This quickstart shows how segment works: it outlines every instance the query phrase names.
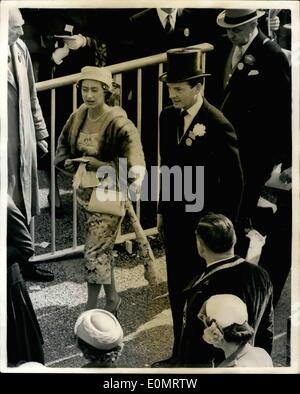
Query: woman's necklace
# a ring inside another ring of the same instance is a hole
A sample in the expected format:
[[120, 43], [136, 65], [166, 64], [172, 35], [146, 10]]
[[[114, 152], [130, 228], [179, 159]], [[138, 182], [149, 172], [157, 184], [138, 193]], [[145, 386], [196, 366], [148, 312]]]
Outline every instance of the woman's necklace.
[[95, 122], [99, 120], [105, 113], [105, 111], [103, 111], [99, 116], [95, 118], [91, 118], [89, 112], [88, 113], [88, 118], [91, 122]]

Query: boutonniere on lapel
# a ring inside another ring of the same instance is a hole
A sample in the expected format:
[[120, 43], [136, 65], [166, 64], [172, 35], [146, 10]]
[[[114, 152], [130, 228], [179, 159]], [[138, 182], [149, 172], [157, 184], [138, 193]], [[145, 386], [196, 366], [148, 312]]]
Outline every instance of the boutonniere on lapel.
[[244, 59], [245, 64], [250, 65], [248, 66], [252, 66], [254, 65], [256, 60], [253, 55], [249, 54], [247, 54]]
[[192, 129], [189, 133], [189, 135], [185, 142], [187, 146], [191, 146], [196, 138], [197, 137], [203, 137], [206, 133], [206, 126], [203, 124], [201, 124], [197, 123], [196, 125], [195, 123], [193, 130]]
[[189, 37], [190, 33], [190, 31], [188, 27], [186, 27], [183, 32], [183, 33], [185, 37]]
[[254, 65], [256, 60], [253, 55], [249, 54], [244, 57], [244, 62], [239, 62], [237, 65], [237, 69], [240, 71], [244, 69], [245, 65], [250, 67]]

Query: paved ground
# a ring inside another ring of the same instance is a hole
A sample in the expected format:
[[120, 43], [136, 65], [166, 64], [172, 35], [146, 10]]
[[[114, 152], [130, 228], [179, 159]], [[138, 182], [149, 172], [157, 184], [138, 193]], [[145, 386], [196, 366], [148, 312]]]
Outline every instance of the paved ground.
[[[172, 339], [171, 320], [166, 287], [165, 261], [163, 256], [157, 260], [163, 279], [161, 283], [153, 287], [149, 287], [143, 276], [143, 267], [135, 262], [135, 255], [132, 259], [132, 266], [122, 264], [117, 257], [116, 280], [122, 301], [119, 317], [125, 333], [125, 347], [122, 355], [118, 363], [118, 368], [147, 368], [155, 361], [167, 357], [171, 349]], [[29, 289], [45, 339], [45, 347], [46, 365], [53, 368], [77, 368], [82, 366], [85, 362], [75, 344], [73, 332], [74, 324], [78, 316], [84, 309], [86, 297], [86, 289], [81, 276], [81, 258], [71, 260], [44, 264], [43, 267], [51, 269], [55, 274], [55, 281], [48, 284], [29, 283]], [[289, 315], [290, 293], [290, 285], [288, 280], [280, 301], [275, 312], [275, 339], [273, 355], [274, 365], [278, 367], [286, 366], [286, 322]], [[99, 307], [103, 306], [103, 298], [99, 299]]]
[[[133, 250], [133, 254], [129, 256], [122, 245], [116, 245], [115, 249], [116, 259], [116, 282], [123, 301], [119, 314], [119, 318], [125, 333], [125, 347], [118, 364], [118, 368], [147, 368], [155, 361], [168, 357], [172, 346], [172, 335], [171, 318], [168, 300], [166, 281], [165, 261], [162, 246], [158, 238], [151, 237], [150, 241], [163, 279], [158, 285], [150, 287], [143, 277], [143, 268], [139, 261], [135, 246]], [[30, 294], [41, 326], [45, 341], [44, 347], [47, 367], [55, 368], [80, 368], [85, 362], [75, 344], [73, 329], [76, 319], [84, 309], [86, 300], [86, 288], [82, 276], [82, 261], [79, 257], [74, 259], [41, 264], [55, 273], [55, 280], [50, 283], [28, 283]], [[273, 356], [274, 365], [278, 367], [286, 367], [286, 325], [287, 319], [290, 314], [290, 277], [284, 289], [281, 299], [275, 311], [275, 338]], [[58, 218], [56, 223], [57, 249], [72, 246], [72, 199], [70, 188], [65, 179], [58, 177], [64, 210], [63, 218]], [[42, 214], [36, 219], [36, 233], [37, 253], [44, 253], [50, 251], [49, 238], [50, 218], [47, 208], [47, 197], [48, 191], [41, 176], [41, 190]], [[82, 228], [78, 228], [78, 244], [83, 242]], [[99, 307], [103, 307], [103, 298], [99, 298]], [[79, 215], [78, 223], [82, 222]]]

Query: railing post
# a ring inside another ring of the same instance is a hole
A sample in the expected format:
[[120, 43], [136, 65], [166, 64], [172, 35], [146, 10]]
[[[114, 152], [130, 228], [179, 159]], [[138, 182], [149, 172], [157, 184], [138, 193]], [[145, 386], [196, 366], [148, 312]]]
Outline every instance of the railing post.
[[[137, 128], [141, 136], [142, 130], [142, 69], [138, 67], [137, 76]], [[139, 199], [136, 203], [136, 214], [139, 220], [140, 220], [140, 201]]]
[[56, 248], [56, 236], [55, 213], [55, 168], [54, 164], [55, 154], [55, 122], [56, 118], [55, 117], [56, 97], [56, 93], [55, 89], [51, 89], [51, 134], [50, 138], [51, 150], [51, 188], [50, 192], [51, 200], [51, 214], [50, 218], [51, 222], [51, 252], [55, 254]]
[[[76, 192], [73, 188], [73, 242], [72, 247], [75, 248], [77, 247], [77, 216], [77, 205]], [[74, 112], [77, 108], [77, 89], [76, 84], [73, 84], [73, 110]]]

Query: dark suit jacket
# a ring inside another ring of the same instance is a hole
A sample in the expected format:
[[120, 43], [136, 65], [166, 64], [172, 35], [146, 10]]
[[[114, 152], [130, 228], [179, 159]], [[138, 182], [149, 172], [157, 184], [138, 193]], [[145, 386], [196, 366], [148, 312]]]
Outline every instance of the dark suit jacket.
[[225, 67], [232, 45], [228, 39], [216, 46], [213, 75], [206, 88], [206, 92], [212, 101], [224, 114], [233, 125], [237, 133], [242, 164], [246, 183], [251, 178], [257, 179], [258, 183], [264, 184], [269, 176], [274, 164], [284, 161], [288, 161], [291, 154], [291, 116], [290, 71], [287, 58], [276, 43], [268, 39], [260, 30], [258, 36], [254, 39], [236, 68], [225, 90], [223, 88], [223, 79]]
[[212, 21], [211, 10], [201, 10], [202, 12], [196, 12], [192, 9], [178, 9], [177, 11], [175, 28], [170, 34], [166, 34], [164, 28], [161, 23], [157, 13], [156, 8], [150, 8], [136, 14], [130, 18], [129, 33], [131, 37], [132, 51], [132, 57], [142, 57], [160, 53], [172, 48], [185, 47], [191, 45], [198, 44], [202, 42], [211, 42], [215, 29], [211, 27], [215, 27]]
[[[172, 106], [167, 108], [161, 112], [160, 119], [160, 142], [161, 164], [169, 167], [178, 166], [184, 171], [185, 166], [190, 166], [195, 170], [195, 166], [204, 166], [204, 211], [211, 211], [220, 212], [235, 220], [238, 211], [243, 185], [243, 179], [238, 150], [236, 134], [232, 126], [219, 110], [214, 107], [204, 99], [203, 105], [193, 120], [179, 145], [177, 141], [177, 132], [180, 110], [176, 109]], [[161, 213], [173, 212], [179, 210], [184, 211], [187, 202], [184, 198], [182, 202], [173, 201], [169, 202], [160, 201], [159, 208]], [[191, 147], [186, 143], [189, 133], [193, 129], [196, 124], [205, 125], [205, 134], [194, 139]], [[195, 185], [198, 180], [194, 171], [192, 179], [193, 189], [195, 191]]]
[[187, 297], [185, 317], [185, 327], [183, 331], [180, 347], [180, 366], [208, 366], [215, 355], [220, 353], [214, 349], [213, 345], [208, 345], [202, 338], [204, 326], [197, 316], [204, 302], [213, 295], [220, 294], [232, 294], [238, 296], [246, 303], [248, 312], [248, 321], [255, 331], [255, 336], [254, 340], [255, 346], [262, 347], [270, 354], [272, 349], [273, 333], [273, 291], [271, 282], [268, 273], [260, 267], [245, 261], [236, 256], [208, 268], [208, 272], [212, 271], [217, 266], [223, 268], [216, 271], [202, 280], [198, 282], [199, 276], [194, 279], [185, 290]]

